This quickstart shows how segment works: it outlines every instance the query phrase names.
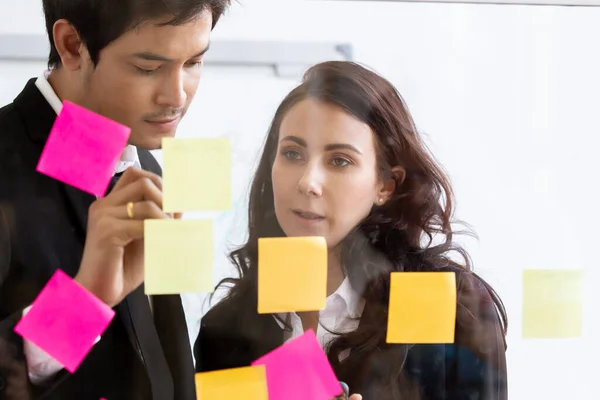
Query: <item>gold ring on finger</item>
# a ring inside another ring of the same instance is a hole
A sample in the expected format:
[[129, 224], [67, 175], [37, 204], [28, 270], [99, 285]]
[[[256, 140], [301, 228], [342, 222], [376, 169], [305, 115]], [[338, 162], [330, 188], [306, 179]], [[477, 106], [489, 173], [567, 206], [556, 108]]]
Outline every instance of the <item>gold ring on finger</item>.
[[127, 214], [130, 219], [134, 219], [134, 211], [133, 213], [134, 204], [133, 202], [129, 202], [128, 204], [127, 202]]

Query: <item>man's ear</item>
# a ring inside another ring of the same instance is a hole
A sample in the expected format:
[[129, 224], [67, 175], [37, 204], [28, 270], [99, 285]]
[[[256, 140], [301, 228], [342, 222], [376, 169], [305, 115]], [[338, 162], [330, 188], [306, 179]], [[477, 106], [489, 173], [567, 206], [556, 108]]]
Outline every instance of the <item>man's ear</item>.
[[391, 198], [397, 187], [401, 185], [404, 181], [406, 176], [406, 172], [405, 168], [400, 166], [395, 166], [392, 170], [393, 177], [383, 182], [377, 194], [377, 198], [374, 203], [379, 206], [384, 204]]
[[73, 25], [68, 21], [64, 19], [56, 21], [53, 27], [53, 34], [54, 44], [61, 59], [62, 66], [70, 70], [77, 70], [81, 67], [83, 58], [87, 53], [87, 49], [85, 45], [81, 40], [79, 34]]

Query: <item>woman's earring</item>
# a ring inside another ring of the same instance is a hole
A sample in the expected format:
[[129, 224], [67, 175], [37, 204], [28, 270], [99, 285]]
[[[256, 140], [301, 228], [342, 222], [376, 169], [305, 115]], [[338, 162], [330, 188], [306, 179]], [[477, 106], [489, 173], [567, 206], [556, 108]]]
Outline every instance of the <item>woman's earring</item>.
[[379, 204], [382, 204], [383, 202], [383, 198], [380, 197], [378, 200]]

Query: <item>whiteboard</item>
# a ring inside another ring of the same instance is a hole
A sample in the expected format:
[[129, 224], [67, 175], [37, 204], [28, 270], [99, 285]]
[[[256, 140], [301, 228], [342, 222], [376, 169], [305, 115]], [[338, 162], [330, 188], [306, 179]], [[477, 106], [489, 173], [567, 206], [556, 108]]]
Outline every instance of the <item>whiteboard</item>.
[[[543, 5], [566, 6], [587, 6], [600, 7], [600, 0], [387, 0], [385, 1], [400, 2], [409, 2], [432, 3], [461, 3], [484, 4], [515, 5]], [[360, 0], [363, 1], [372, 1], [370, 0]]]

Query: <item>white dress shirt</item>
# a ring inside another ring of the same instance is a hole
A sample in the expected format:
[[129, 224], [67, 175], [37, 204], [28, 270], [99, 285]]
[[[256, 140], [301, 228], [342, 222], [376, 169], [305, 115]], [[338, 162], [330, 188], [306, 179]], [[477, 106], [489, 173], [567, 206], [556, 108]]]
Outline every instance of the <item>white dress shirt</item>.
[[[29, 378], [33, 384], [40, 384], [63, 369], [63, 365], [54, 359], [34, 344], [27, 340], [24, 340], [24, 353], [27, 361]], [[59, 114], [62, 109], [62, 102], [50, 84], [48, 80], [49, 71], [47, 71], [37, 79], [35, 83], [37, 87], [55, 112]], [[135, 146], [128, 145], [124, 150], [114, 172], [115, 174], [123, 172], [128, 168], [132, 166], [140, 167], [139, 157]], [[22, 311], [24, 316], [31, 308], [31, 305]], [[96, 340], [96, 344], [100, 339], [100, 337]]]
[[[357, 327], [365, 305], [365, 301], [352, 287], [347, 276], [336, 291], [326, 299], [326, 305], [324, 309], [319, 312], [319, 323], [316, 334], [318, 340], [322, 348], [327, 351], [329, 344], [338, 336], [335, 334], [342, 334], [354, 331]], [[295, 313], [283, 313], [278, 316], [289, 323], [293, 329], [284, 331], [284, 341], [286, 342], [303, 334], [304, 328], [300, 317]], [[349, 353], [345, 352], [340, 355], [341, 359], [347, 357]], [[284, 329], [284, 325], [277, 318], [276, 320], [280, 327]]]

